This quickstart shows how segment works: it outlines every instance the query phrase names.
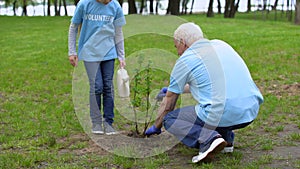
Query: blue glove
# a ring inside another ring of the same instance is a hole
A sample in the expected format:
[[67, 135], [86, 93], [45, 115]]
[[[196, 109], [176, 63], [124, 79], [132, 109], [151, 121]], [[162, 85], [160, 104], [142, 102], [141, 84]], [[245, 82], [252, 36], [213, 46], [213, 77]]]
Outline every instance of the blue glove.
[[149, 136], [155, 134], [160, 134], [161, 133], [161, 129], [160, 128], [156, 128], [155, 125], [153, 125], [148, 129], [146, 130], [145, 135]]
[[167, 87], [163, 87], [158, 94], [155, 99], [158, 101], [162, 101], [163, 99], [164, 96], [165, 98], [167, 91], [168, 88]]

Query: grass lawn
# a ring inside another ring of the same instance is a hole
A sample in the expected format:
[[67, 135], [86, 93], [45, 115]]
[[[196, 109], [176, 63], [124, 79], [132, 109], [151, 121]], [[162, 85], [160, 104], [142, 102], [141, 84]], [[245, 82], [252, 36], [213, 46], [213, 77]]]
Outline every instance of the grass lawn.
[[[200, 25], [206, 37], [210, 39], [221, 39], [232, 45], [240, 54], [248, 66], [254, 80], [264, 96], [265, 101], [261, 107], [258, 117], [249, 127], [236, 131], [235, 150], [234, 154], [219, 154], [212, 163], [191, 164], [191, 158], [198, 153], [196, 149], [191, 149], [179, 144], [168, 150], [155, 156], [144, 158], [128, 158], [106, 151], [94, 141], [86, 131], [81, 118], [75, 108], [79, 102], [74, 102], [74, 84], [74, 75], [80, 68], [75, 69], [68, 63], [67, 48], [67, 39], [70, 17], [14, 17], [0, 16], [0, 82], [0, 168], [300, 168], [300, 97], [300, 50], [299, 46], [300, 28], [288, 22], [253, 19], [254, 15], [238, 14], [235, 19], [225, 19], [219, 16], [212, 18], [207, 18], [203, 15], [191, 15], [178, 18], [172, 17], [166, 18], [151, 16], [131, 16], [127, 17], [128, 24], [124, 28], [126, 57], [128, 70], [132, 73], [139, 63], [135, 58], [144, 56], [154, 58], [153, 66], [162, 64], [167, 73], [174, 62], [174, 57], [176, 53], [171, 35], [180, 22], [191, 21]], [[125, 131], [134, 129], [134, 123], [120, 115], [120, 111], [116, 110], [115, 126], [119, 130]], [[157, 90], [168, 84], [168, 76], [164, 73], [157, 72], [152, 78], [153, 83], [152, 88]], [[152, 27], [148, 28], [143, 25], [142, 21], [150, 23]]]

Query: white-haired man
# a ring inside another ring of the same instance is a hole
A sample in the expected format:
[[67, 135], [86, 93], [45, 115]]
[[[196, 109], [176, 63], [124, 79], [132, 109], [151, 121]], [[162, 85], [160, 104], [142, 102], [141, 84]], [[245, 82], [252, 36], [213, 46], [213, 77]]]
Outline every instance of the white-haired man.
[[[226, 152], [233, 152], [233, 147], [234, 135], [233, 130], [245, 127], [253, 122], [258, 113], [260, 104], [263, 103], [263, 97], [252, 79], [249, 71], [245, 63], [235, 50], [229, 45], [223, 41], [219, 40], [209, 40], [204, 37], [201, 28], [197, 25], [193, 23], [184, 23], [178, 27], [174, 34], [174, 43], [180, 57], [173, 68], [170, 79], [170, 83], [165, 96], [160, 106], [157, 118], [154, 125], [149, 128], [145, 133], [147, 135], [160, 134], [162, 126], [169, 132], [176, 136], [181, 142], [190, 147], [199, 148], [199, 154], [192, 158], [192, 162], [196, 163], [200, 161], [211, 160], [214, 155], [222, 150]], [[186, 92], [190, 92], [198, 104], [181, 108], [174, 110], [179, 95]]]

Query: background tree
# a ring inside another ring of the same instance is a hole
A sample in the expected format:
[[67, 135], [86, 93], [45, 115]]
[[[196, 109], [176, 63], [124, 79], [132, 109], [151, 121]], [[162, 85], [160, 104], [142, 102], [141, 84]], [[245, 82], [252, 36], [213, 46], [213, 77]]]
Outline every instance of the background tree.
[[300, 0], [296, 0], [295, 11], [295, 24], [300, 25]]
[[[156, 8], [155, 11], [157, 15], [158, 13], [158, 9], [160, 5], [160, 0], [156, 0]], [[151, 4], [150, 5], [151, 7]], [[151, 11], [151, 8], [150, 9]]]
[[218, 14], [221, 14], [222, 12], [221, 10], [222, 6], [221, 8], [221, 4], [220, 0], [217, 0], [218, 4], [217, 9], [218, 7]]
[[79, 1], [80, 0], [74, 0], [74, 5], [77, 6], [77, 5]]
[[252, 4], [251, 6], [251, 0], [247, 0], [247, 12], [251, 12], [251, 8]]
[[123, 2], [125, 1], [121, 0], [118, 0], [119, 4], [120, 2], [121, 8], [123, 6]]
[[188, 9], [187, 5], [189, 2], [189, 0], [182, 0], [181, 6], [182, 8], [181, 14], [187, 14], [187, 9]]
[[144, 0], [141, 0], [140, 4], [141, 2], [140, 11], [139, 13], [142, 14], [143, 12], [144, 6], [145, 8], [145, 4]]
[[4, 0], [5, 4], [5, 6], [6, 8], [12, 5], [13, 15], [16, 16], [16, 10], [19, 6], [19, 4], [17, 0]]
[[58, 0], [54, 0], [53, 2], [54, 4], [54, 8], [55, 16], [59, 16], [60, 15], [59, 10]]
[[235, 14], [238, 9], [238, 6], [240, 1], [238, 0], [238, 1], [235, 5], [235, 0], [225, 0], [225, 6], [224, 17], [227, 18], [234, 18]]
[[61, 0], [63, 1], [63, 5], [65, 13], [65, 16], [68, 16], [67, 7], [67, 5], [66, 0]]
[[128, 7], [129, 5], [128, 11], [129, 9], [128, 14], [137, 14], [137, 10], [135, 0], [128, 0]]
[[27, 16], [27, 0], [23, 0], [22, 3], [22, 16]]
[[169, 0], [168, 2], [167, 13], [165, 14], [178, 15], [179, 15], [180, 1], [181, 0]]
[[51, 5], [51, 1], [49, 0], [47, 0], [47, 16], [51, 16], [51, 9], [50, 11]]
[[190, 12], [190, 14], [194, 13], [191, 11], [193, 10], [194, 2], [196, 0], [192, 0]]
[[215, 0], [209, 0], [209, 4], [207, 13], [207, 17], [213, 17], [213, 1]]
[[150, 6], [150, 14], [153, 14], [154, 12], [154, 0], [149, 0]]
[[273, 6], [272, 5], [272, 10], [276, 10], [278, 4], [278, 0], [275, 0]]

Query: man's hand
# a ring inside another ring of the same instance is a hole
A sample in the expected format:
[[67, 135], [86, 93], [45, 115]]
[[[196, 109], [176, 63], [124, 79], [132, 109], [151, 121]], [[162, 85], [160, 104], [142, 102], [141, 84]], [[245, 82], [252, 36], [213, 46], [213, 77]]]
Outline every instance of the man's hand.
[[164, 96], [165, 98], [167, 91], [168, 88], [167, 87], [163, 87], [158, 94], [155, 99], [158, 101], [162, 101], [163, 99]]
[[148, 129], [147, 130], [145, 133], [146, 136], [149, 136], [155, 134], [160, 134], [161, 133], [161, 129], [160, 128], [156, 128], [155, 125], [153, 125]]
[[78, 56], [76, 55], [71, 55], [70, 57], [69, 55], [69, 60], [72, 66], [76, 67], [78, 64]]

